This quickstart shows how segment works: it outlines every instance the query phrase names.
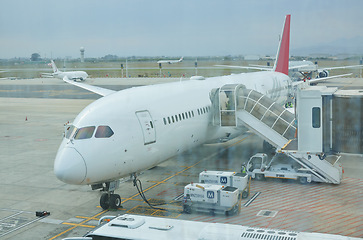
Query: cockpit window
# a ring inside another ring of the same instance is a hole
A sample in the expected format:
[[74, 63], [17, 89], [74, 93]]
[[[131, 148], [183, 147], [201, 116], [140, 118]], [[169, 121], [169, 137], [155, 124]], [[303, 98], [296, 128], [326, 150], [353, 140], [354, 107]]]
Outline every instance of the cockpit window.
[[68, 139], [72, 137], [77, 129], [74, 125], [69, 125], [69, 127], [68, 125], [66, 129], [66, 133], [65, 137]]
[[74, 139], [87, 139], [91, 138], [94, 132], [95, 128], [94, 126], [89, 126], [91, 127], [86, 127], [78, 129], [75, 135]]
[[114, 133], [110, 127], [108, 126], [99, 126], [97, 129], [95, 136], [97, 138], [107, 138], [111, 137]]

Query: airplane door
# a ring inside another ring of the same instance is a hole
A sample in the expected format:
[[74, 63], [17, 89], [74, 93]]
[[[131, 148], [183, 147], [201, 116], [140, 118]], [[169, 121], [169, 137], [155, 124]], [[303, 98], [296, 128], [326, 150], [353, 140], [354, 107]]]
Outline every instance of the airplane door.
[[138, 119], [143, 133], [144, 139], [144, 145], [150, 144], [156, 142], [156, 133], [154, 123], [149, 112], [150, 111], [145, 110], [143, 111], [139, 111], [135, 113]]

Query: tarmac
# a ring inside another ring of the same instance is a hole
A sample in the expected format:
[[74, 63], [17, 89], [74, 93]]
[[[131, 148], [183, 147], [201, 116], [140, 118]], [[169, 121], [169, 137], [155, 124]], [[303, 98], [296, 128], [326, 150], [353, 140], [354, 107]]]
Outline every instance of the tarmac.
[[[112, 211], [103, 211], [99, 205], [100, 191], [92, 191], [89, 186], [80, 186], [68, 185], [58, 180], [53, 173], [53, 164], [57, 150], [62, 140], [65, 123], [73, 120], [80, 111], [98, 97], [74, 86], [70, 86], [57, 79], [47, 79], [0, 80], [0, 179], [1, 183], [0, 206], [0, 239], [58, 239], [81, 236], [96, 226], [99, 218], [105, 215], [115, 215], [127, 213], [200, 221], [226, 223], [300, 231], [328, 233], [354, 237], [363, 237], [363, 156], [344, 154], [340, 160], [344, 168], [344, 178], [340, 185], [317, 183], [302, 185], [294, 181], [269, 180], [264, 182], [252, 181], [250, 197], [241, 201], [242, 205], [256, 192], [262, 193], [247, 207], [241, 207], [241, 212], [236, 216], [213, 215], [198, 213], [186, 214], [182, 213], [180, 197], [186, 184], [198, 181], [198, 174], [205, 169], [229, 171], [239, 171], [242, 163], [247, 161], [249, 157], [258, 152], [262, 152], [262, 140], [257, 136], [249, 132], [228, 142], [216, 144], [206, 144], [179, 155], [149, 170], [142, 172], [140, 176], [145, 194], [151, 203], [157, 204], [166, 210], [153, 209], [143, 202], [129, 179], [123, 179], [121, 186], [116, 192], [122, 196], [122, 208]], [[156, 78], [120, 79], [90, 79], [85, 82], [117, 90], [136, 86], [176, 81], [181, 79]], [[328, 80], [324, 85], [338, 87], [342, 89], [363, 89], [363, 79], [354, 78]], [[45, 211], [51, 214], [43, 217], [36, 217], [36, 211]], [[261, 211], [273, 213], [268, 216]]]

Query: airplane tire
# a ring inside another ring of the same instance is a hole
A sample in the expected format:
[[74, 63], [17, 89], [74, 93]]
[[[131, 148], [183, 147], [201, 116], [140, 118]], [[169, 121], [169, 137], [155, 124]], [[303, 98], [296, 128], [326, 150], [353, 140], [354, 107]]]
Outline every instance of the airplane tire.
[[108, 193], [103, 193], [101, 196], [100, 201], [100, 206], [103, 207], [101, 208], [105, 210], [109, 209], [110, 205], [109, 204], [109, 198]]
[[110, 208], [113, 209], [118, 209], [121, 205], [121, 199], [120, 195], [116, 194], [112, 194], [110, 197], [109, 204]]

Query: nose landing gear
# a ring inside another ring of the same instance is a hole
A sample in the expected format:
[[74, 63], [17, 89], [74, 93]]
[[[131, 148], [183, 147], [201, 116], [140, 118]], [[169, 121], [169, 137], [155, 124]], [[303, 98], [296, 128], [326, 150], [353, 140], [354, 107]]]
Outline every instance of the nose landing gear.
[[[100, 205], [104, 210], [111, 209], [117, 209], [121, 207], [121, 199], [120, 195], [116, 194], [114, 194], [114, 192], [119, 186], [119, 180], [111, 182], [109, 182], [104, 184], [98, 185], [103, 187], [98, 187], [102, 189], [102, 191], [107, 191], [107, 193], [103, 193], [100, 198]], [[95, 189], [97, 186], [92, 186], [92, 189]]]
[[104, 210], [111, 209], [119, 209], [117, 208], [121, 207], [121, 199], [120, 195], [109, 192], [110, 193], [103, 193], [101, 196], [100, 201], [100, 205]]

